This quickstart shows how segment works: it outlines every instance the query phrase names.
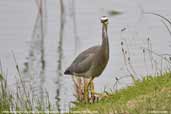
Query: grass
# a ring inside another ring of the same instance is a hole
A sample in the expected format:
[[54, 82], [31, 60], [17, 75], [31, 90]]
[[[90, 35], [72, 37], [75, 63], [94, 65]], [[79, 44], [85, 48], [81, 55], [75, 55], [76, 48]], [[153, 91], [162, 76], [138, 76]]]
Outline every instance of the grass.
[[[144, 114], [153, 113], [157, 111], [161, 113], [166, 113], [171, 111], [171, 73], [165, 73], [165, 74], [158, 76], [147, 76], [142, 79], [143, 80], [136, 80], [132, 86], [129, 86], [118, 91], [110, 94], [108, 97], [104, 98], [98, 102], [93, 104], [77, 104], [76, 107], [72, 108], [72, 114], [74, 110], [77, 113], [81, 112], [79, 111], [84, 111], [84, 113], [92, 113], [91, 110], [95, 113], [104, 114]], [[45, 111], [49, 111], [53, 110], [50, 105], [51, 105], [47, 96], [44, 100], [49, 102], [45, 103], [47, 104], [40, 104], [42, 99], [35, 97], [31, 98], [29, 95], [31, 91], [25, 87], [22, 83], [23, 83], [21, 79], [17, 82], [20, 86], [20, 90], [19, 88], [14, 96], [14, 92], [9, 89], [8, 83], [6, 79], [3, 75], [4, 74], [0, 74], [0, 114], [3, 114], [3, 111], [33, 111], [37, 112], [39, 111], [43, 112], [39, 114], [45, 114]]]
[[[21, 78], [20, 76], [18, 80], [17, 78], [16, 90], [14, 91], [10, 89], [7, 81], [3, 74], [0, 73], [0, 114], [12, 114], [16, 112], [16, 114], [24, 114], [29, 113], [31, 114], [33, 111], [38, 113], [41, 114], [45, 114], [46, 111], [50, 111], [52, 110], [51, 103], [50, 103], [48, 94], [47, 92], [46, 96], [42, 99], [36, 96], [32, 96], [32, 90], [27, 87]], [[43, 102], [45, 104], [42, 104], [42, 100]]]
[[94, 104], [79, 104], [71, 110], [76, 111], [82, 111], [84, 110], [97, 111], [97, 113], [102, 114], [141, 114], [154, 113], [158, 111], [158, 113], [162, 113], [162, 111], [168, 114], [171, 110], [171, 73], [166, 73], [160, 76], [148, 76], [144, 78], [141, 80], [137, 80], [134, 85], [130, 86], [129, 86], [111, 94], [111, 95], [106, 98], [105, 98]]
[[[171, 111], [171, 73], [165, 73], [165, 74], [158, 76], [147, 76], [145, 77], [141, 80], [135, 80], [134, 84], [125, 88], [121, 89], [116, 92], [111, 93], [108, 97], [104, 98], [98, 102], [93, 104], [77, 104], [75, 108], [70, 109], [77, 112], [75, 113], [78, 113], [81, 111], [86, 111], [83, 113], [92, 113], [91, 111], [95, 112], [93, 113], [106, 114], [147, 114], [151, 111], [152, 113], [156, 111], [165, 113]], [[48, 97], [43, 98], [45, 104], [41, 104], [41, 99], [36, 97], [30, 96], [31, 94], [31, 90], [26, 87], [20, 76], [18, 77], [17, 86], [20, 86], [15, 93], [9, 89], [8, 83], [6, 79], [3, 74], [0, 74], [0, 114], [3, 114], [3, 111], [38, 111], [36, 112], [40, 111], [43, 112], [39, 114], [45, 114], [45, 111], [49, 111], [56, 110], [51, 108], [51, 104]], [[48, 92], [47, 95], [48, 96]]]

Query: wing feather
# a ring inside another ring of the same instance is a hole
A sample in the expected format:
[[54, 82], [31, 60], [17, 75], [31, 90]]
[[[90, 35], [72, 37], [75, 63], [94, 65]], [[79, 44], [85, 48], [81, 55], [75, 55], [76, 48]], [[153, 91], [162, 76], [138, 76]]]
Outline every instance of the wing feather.
[[76, 73], [80, 74], [78, 73], [83, 73], [87, 72], [90, 68], [93, 62], [93, 59], [95, 54], [99, 48], [99, 46], [95, 46], [93, 47], [92, 47], [82, 52], [82, 53], [78, 55], [69, 68], [69, 69], [72, 73]]

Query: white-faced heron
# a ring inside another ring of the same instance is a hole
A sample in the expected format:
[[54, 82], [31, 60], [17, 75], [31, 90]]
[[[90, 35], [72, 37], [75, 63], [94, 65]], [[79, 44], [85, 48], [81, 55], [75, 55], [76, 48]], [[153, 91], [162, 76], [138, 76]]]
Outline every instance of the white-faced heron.
[[[105, 68], [108, 62], [109, 58], [109, 48], [108, 35], [107, 31], [108, 19], [106, 16], [102, 16], [104, 17], [101, 17], [102, 29], [102, 41], [101, 45], [99, 45], [91, 47], [79, 54], [69, 67], [65, 70], [64, 74], [70, 75], [74, 75], [78, 77], [80, 77], [89, 78], [90, 80], [88, 84], [84, 86], [84, 99], [87, 103], [88, 99], [88, 89], [91, 84], [93, 84], [93, 79], [101, 74]], [[94, 85], [93, 87], [92, 94], [94, 93]]]

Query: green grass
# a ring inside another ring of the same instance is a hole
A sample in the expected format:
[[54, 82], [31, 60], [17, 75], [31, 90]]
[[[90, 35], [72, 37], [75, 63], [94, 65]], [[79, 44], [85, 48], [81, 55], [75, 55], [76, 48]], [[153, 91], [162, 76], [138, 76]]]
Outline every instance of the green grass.
[[[22, 114], [31, 113], [32, 111], [37, 112], [39, 112], [39, 114], [45, 114], [45, 111], [50, 111], [52, 110], [48, 95], [42, 99], [38, 97], [34, 96], [30, 96], [32, 95], [31, 93], [32, 91], [28, 88], [26, 87], [24, 82], [23, 81], [20, 77], [21, 76], [17, 77], [20, 78], [15, 81], [17, 81], [17, 85], [15, 85], [17, 89], [16, 92], [11, 90], [9, 87], [8, 83], [4, 75], [2, 74], [0, 74], [0, 114], [8, 114], [8, 113], [13, 114], [12, 112], [15, 111], [20, 111], [16, 113], [18, 114]], [[41, 101], [44, 101], [44, 103], [43, 105]], [[18, 85], [18, 89], [17, 87]]]
[[140, 81], [141, 80], [137, 80], [132, 86], [128, 86], [127, 88], [122, 89], [117, 92], [113, 93], [108, 97], [105, 98], [94, 104], [79, 104], [71, 110], [76, 111], [81, 111], [85, 110], [96, 111], [100, 114], [121, 114], [119, 113], [126, 114], [146, 114], [151, 112], [149, 111], [157, 111], [161, 113], [163, 112], [161, 111], [167, 111], [164, 113], [171, 111], [171, 73], [166, 73], [160, 76], [149, 76], [144, 78]]
[[[165, 113], [170, 111], [171, 113], [171, 73], [166, 73], [160, 76], [150, 76], [146, 77], [141, 80], [136, 80], [134, 84], [131, 86], [126, 87], [128, 88], [124, 88], [114, 93], [112, 93], [107, 97], [94, 104], [79, 104], [71, 110], [74, 111], [78, 111], [75, 113], [82, 113], [79, 111], [85, 111], [89, 113], [88, 111], [94, 111], [94, 113], [105, 114], [147, 114], [151, 111], [167, 111], [163, 113]], [[14, 92], [9, 89], [7, 81], [1, 73], [0, 75], [1, 79], [0, 80], [0, 114], [4, 111], [41, 111], [45, 110], [49, 111], [52, 110], [56, 110], [47, 106], [51, 106], [50, 102], [46, 104], [41, 104], [40, 100], [42, 99], [38, 98], [35, 98], [31, 99], [29, 95], [30, 90], [26, 89], [26, 91], [24, 91], [25, 86], [24, 85], [22, 81], [22, 80], [18, 82], [21, 87], [21, 90], [20, 88], [14, 96]], [[47, 109], [41, 108], [44, 106], [49, 108], [45, 108]], [[48, 97], [43, 100], [48, 100]]]

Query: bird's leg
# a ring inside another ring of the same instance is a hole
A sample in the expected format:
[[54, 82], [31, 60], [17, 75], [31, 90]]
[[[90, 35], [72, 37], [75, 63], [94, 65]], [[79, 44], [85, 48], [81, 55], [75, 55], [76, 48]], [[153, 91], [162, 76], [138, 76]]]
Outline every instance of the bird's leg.
[[91, 99], [93, 103], [97, 100], [96, 99], [95, 92], [96, 94], [94, 87], [94, 83], [92, 79], [91, 81]]
[[88, 90], [89, 84], [85, 78], [84, 81], [84, 102], [87, 103], [88, 103], [89, 99], [89, 91]]
[[95, 78], [91, 78], [88, 85], [90, 88], [91, 98], [92, 102], [94, 102], [96, 98], [95, 97], [95, 93], [93, 80]]
[[88, 85], [90, 86], [91, 98], [92, 103], [93, 102], [97, 101], [102, 98], [109, 96], [108, 95], [103, 93], [99, 93], [95, 92], [93, 80], [94, 80], [94, 78], [90, 78], [92, 79], [90, 80]]
[[91, 90], [90, 88], [91, 96], [92, 97], [94, 97], [95, 93], [93, 80], [94, 79], [93, 77], [90, 81], [90, 86]]

